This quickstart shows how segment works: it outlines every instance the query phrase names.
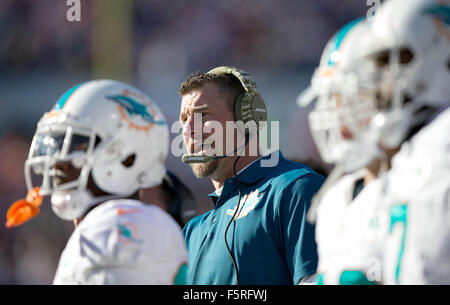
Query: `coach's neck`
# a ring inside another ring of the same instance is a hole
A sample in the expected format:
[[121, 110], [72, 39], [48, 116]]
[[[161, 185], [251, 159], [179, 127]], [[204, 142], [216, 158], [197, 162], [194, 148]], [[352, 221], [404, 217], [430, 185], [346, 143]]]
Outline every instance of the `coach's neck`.
[[[238, 156], [228, 157], [219, 160], [219, 165], [217, 169], [210, 177], [215, 189], [217, 190], [224, 186], [225, 180], [234, 177], [234, 164]], [[246, 155], [244, 156], [240, 156], [237, 162], [236, 167], [236, 174], [248, 165], [261, 157], [261, 154], [257, 153], [259, 154], [255, 156], [250, 156]]]

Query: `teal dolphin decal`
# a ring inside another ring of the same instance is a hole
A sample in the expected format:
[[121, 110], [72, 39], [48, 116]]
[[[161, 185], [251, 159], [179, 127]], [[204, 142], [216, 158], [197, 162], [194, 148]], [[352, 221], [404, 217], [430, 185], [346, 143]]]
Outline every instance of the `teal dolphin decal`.
[[126, 240], [131, 241], [137, 243], [142, 243], [143, 241], [144, 240], [136, 239], [133, 235], [133, 231], [124, 224], [117, 224], [120, 236], [124, 237]]
[[152, 114], [147, 111], [147, 107], [128, 96], [120, 95], [115, 95], [113, 96], [105, 96], [109, 99], [115, 102], [121, 106], [124, 107], [127, 112], [130, 116], [135, 115], [139, 115], [147, 122], [152, 124], [163, 125], [167, 123], [163, 120], [156, 121]]

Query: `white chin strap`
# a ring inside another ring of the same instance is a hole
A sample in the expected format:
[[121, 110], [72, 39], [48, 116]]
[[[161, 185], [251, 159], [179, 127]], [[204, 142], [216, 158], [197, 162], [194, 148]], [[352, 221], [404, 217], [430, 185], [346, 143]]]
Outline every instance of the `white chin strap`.
[[67, 191], [54, 191], [51, 196], [51, 203], [52, 209], [58, 217], [70, 221], [82, 217], [86, 212], [91, 207], [98, 203], [109, 200], [114, 199], [128, 197], [128, 196], [111, 195], [103, 196], [96, 197], [92, 196], [90, 192], [86, 190], [79, 190], [75, 190]]

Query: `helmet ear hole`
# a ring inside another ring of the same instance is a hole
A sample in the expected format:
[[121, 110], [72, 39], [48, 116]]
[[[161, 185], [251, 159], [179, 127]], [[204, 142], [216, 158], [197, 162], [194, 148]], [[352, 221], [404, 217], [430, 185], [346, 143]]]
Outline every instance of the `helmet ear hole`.
[[405, 47], [400, 49], [400, 64], [404, 65], [407, 64], [408, 64], [414, 59], [414, 55], [413, 51], [409, 48], [407, 47]]
[[127, 168], [131, 167], [134, 163], [136, 158], [136, 156], [133, 152], [133, 154], [129, 155], [126, 159], [121, 162], [123, 166]]
[[384, 50], [380, 52], [379, 52], [372, 57], [372, 59], [377, 67], [380, 68], [388, 66], [390, 62], [390, 55], [388, 50]]
[[102, 140], [100, 137], [101, 136], [96, 135], [94, 146], [95, 149]]

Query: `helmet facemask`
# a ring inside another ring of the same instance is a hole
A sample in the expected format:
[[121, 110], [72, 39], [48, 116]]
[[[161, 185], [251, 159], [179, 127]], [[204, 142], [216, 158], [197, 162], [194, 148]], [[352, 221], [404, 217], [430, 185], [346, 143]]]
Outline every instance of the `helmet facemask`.
[[378, 153], [376, 146], [367, 141], [364, 137], [360, 137], [354, 126], [356, 122], [348, 119], [352, 112], [358, 111], [357, 107], [363, 104], [351, 104], [348, 100], [348, 76], [340, 73], [336, 73], [328, 80], [328, 84], [322, 86], [321, 92], [318, 96], [315, 108], [310, 114], [309, 119], [311, 132], [323, 160], [328, 163], [339, 164], [344, 172], [350, 172], [362, 167], [369, 163]]
[[[418, 99], [426, 88], [420, 86], [413, 80], [422, 63], [416, 57], [412, 49], [406, 46], [401, 47], [388, 49], [374, 53], [359, 61], [356, 69], [353, 83], [347, 86], [347, 100], [353, 105], [348, 108], [353, 109], [348, 117], [348, 122], [355, 132], [376, 140], [380, 146], [389, 149], [398, 147], [407, 137], [412, 127], [422, 124], [429, 118], [429, 111], [424, 111], [426, 103], [420, 103]], [[413, 89], [411, 83], [416, 83]], [[354, 107], [357, 103], [360, 107]]]
[[[68, 220], [74, 219], [82, 215], [86, 204], [90, 204], [93, 200], [91, 192], [87, 188], [88, 180], [92, 165], [94, 147], [98, 138], [95, 132], [84, 127], [78, 127], [65, 124], [56, 124], [40, 124], [32, 141], [28, 158], [25, 163], [25, 177], [28, 190], [38, 186], [42, 196], [51, 195], [52, 207], [56, 214], [62, 218]], [[81, 205], [76, 201], [81, 197], [86, 202]], [[70, 204], [71, 208], [66, 207]]]
[[[92, 154], [95, 142], [95, 135], [84, 130], [65, 125], [53, 125], [39, 127], [33, 139], [30, 149], [29, 156], [25, 163], [25, 172], [27, 187], [30, 189], [36, 186], [36, 176], [41, 176], [40, 191], [42, 195], [49, 195], [55, 191], [78, 189], [86, 187], [88, 174], [90, 170], [92, 158], [89, 158]], [[66, 178], [64, 174], [54, 166], [58, 163], [69, 163], [75, 168], [79, 170], [79, 174], [69, 181], [61, 183]]]
[[361, 91], [368, 83], [373, 97], [371, 101], [376, 110], [371, 119], [370, 129], [372, 133], [378, 134], [378, 144], [386, 149], [396, 149], [426, 123], [436, 111], [448, 106], [450, 93], [450, 89], [448, 85], [450, 81], [449, 65], [450, 57], [450, 44], [447, 19], [448, 1], [434, 0], [412, 0], [407, 2], [399, 0], [392, 0], [385, 3], [370, 24], [370, 30], [366, 38], [362, 43], [364, 47], [353, 70], [358, 76]]

